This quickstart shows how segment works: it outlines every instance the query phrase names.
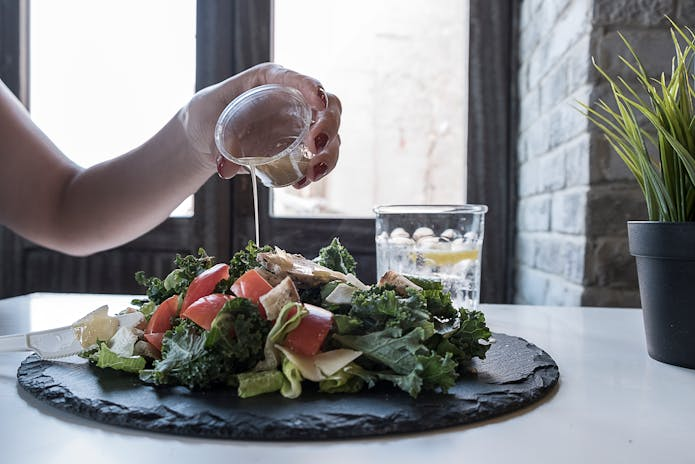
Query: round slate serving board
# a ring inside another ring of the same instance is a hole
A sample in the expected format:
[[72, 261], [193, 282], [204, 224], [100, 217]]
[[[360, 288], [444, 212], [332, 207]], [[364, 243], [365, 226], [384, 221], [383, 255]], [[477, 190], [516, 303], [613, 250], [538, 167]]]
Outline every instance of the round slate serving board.
[[483, 361], [476, 360], [473, 365], [477, 373], [462, 377], [447, 394], [426, 392], [414, 399], [402, 391], [386, 386], [353, 394], [322, 394], [306, 388], [300, 398], [291, 401], [276, 393], [242, 400], [228, 389], [193, 392], [183, 387], [155, 387], [141, 383], [136, 377], [108, 369], [99, 369], [76, 357], [63, 361], [42, 360], [33, 354], [22, 362], [17, 375], [19, 384], [39, 400], [65, 411], [103, 423], [131, 428], [189, 436], [260, 440], [319, 439], [365, 437], [395, 433], [416, 432], [466, 424], [498, 416], [519, 409], [540, 399], [557, 383], [559, 376], [558, 366], [547, 353], [523, 339], [503, 334], [492, 334], [496, 340]]

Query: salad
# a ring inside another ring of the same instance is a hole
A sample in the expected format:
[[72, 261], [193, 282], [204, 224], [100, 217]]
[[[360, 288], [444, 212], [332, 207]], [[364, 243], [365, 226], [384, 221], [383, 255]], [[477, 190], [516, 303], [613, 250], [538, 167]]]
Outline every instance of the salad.
[[356, 261], [336, 237], [314, 260], [270, 246], [260, 247], [251, 242], [228, 262], [218, 263], [201, 248], [197, 255], [175, 256], [175, 268], [164, 279], [137, 272], [134, 278], [146, 288], [146, 298], [132, 301], [133, 306], [112, 317], [105, 313], [91, 316], [100, 319], [100, 330], [90, 332], [90, 347], [81, 354], [97, 367], [116, 369], [155, 385], [182, 385], [190, 389], [231, 388], [242, 398], [276, 392], [287, 398], [298, 398], [304, 388], [314, 388], [326, 393], [354, 393], [381, 383], [389, 383], [415, 397], [427, 390], [447, 392], [466, 371], [473, 357], [484, 358], [492, 340], [483, 313], [454, 307], [450, 298], [438, 282], [422, 280], [389, 272], [375, 285], [365, 285], [355, 275]]

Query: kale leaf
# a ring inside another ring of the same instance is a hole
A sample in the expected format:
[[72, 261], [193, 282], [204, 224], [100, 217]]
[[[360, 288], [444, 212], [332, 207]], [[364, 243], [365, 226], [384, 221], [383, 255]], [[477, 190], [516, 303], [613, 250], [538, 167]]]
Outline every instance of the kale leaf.
[[356, 274], [356, 262], [354, 258], [344, 246], [340, 242], [336, 236], [328, 246], [321, 248], [318, 257], [314, 259], [315, 262], [330, 269], [346, 274]]
[[149, 300], [158, 305], [171, 296], [177, 294], [181, 294], [187, 289], [191, 282], [198, 274], [211, 267], [214, 263], [214, 258], [207, 255], [203, 248], [199, 248], [198, 252], [198, 256], [191, 255], [183, 256], [177, 254], [174, 261], [176, 268], [167, 275], [163, 280], [155, 276], [147, 277], [143, 271], [139, 271], [135, 273], [135, 281], [146, 288], [146, 294]]
[[226, 303], [212, 322], [210, 331], [205, 345], [210, 349], [220, 351], [223, 355], [228, 368], [232, 372], [241, 372], [251, 369], [256, 363], [262, 359], [265, 342], [270, 329], [269, 323], [261, 317], [258, 307], [251, 301], [245, 298], [235, 298]]
[[246, 247], [233, 255], [230, 261], [230, 274], [229, 281], [233, 283], [235, 281], [242, 275], [249, 270], [259, 267], [259, 263], [257, 261], [257, 255], [262, 252], [269, 252], [273, 251], [272, 247], [268, 246], [259, 247], [254, 241], [249, 241]]
[[430, 319], [431, 315], [427, 310], [426, 301], [420, 292], [413, 291], [404, 297], [399, 296], [391, 286], [372, 286], [368, 290], [355, 292], [352, 299], [352, 306], [348, 314], [351, 319], [360, 320], [363, 333], [378, 331], [388, 327], [398, 327], [405, 330], [423, 326], [424, 324], [431, 325]]
[[448, 353], [452, 353], [454, 360], [462, 367], [469, 363], [474, 356], [484, 360], [490, 345], [489, 341], [492, 335], [490, 330], [485, 323], [485, 318], [483, 313], [479, 311], [468, 311], [461, 309], [461, 315], [460, 326], [452, 335], [439, 341], [435, 351], [441, 355]]
[[[433, 390], [438, 388], [444, 391], [453, 386], [458, 375], [456, 371], [457, 364], [450, 353], [442, 356], [429, 350], [423, 343], [426, 336], [425, 330], [419, 326], [404, 335], [400, 328], [391, 327], [379, 332], [375, 332], [360, 336], [338, 335], [333, 336], [339, 343], [352, 349], [362, 351], [365, 357], [377, 364], [371, 364], [371, 370], [363, 368], [359, 359], [355, 363], [361, 368], [353, 372], [373, 386], [376, 379], [389, 381], [409, 394], [413, 397], [417, 397], [422, 388]], [[378, 370], [379, 365], [387, 367]]]
[[162, 344], [162, 359], [155, 362], [152, 369], [145, 369], [140, 372], [140, 379], [148, 383], [161, 384], [176, 384], [183, 385], [191, 389], [203, 389], [226, 381], [229, 375], [225, 365], [224, 358], [220, 351], [206, 349], [208, 333], [189, 320], [183, 320], [176, 328], [165, 333]]

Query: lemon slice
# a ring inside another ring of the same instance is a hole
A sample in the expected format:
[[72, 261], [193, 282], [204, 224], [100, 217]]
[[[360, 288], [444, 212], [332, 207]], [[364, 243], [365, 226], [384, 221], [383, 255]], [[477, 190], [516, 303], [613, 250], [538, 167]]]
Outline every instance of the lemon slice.
[[433, 262], [437, 265], [442, 266], [446, 266], [453, 265], [465, 260], [474, 260], [478, 258], [479, 254], [478, 250], [461, 250], [457, 251], [424, 251], [420, 253], [422, 257]]

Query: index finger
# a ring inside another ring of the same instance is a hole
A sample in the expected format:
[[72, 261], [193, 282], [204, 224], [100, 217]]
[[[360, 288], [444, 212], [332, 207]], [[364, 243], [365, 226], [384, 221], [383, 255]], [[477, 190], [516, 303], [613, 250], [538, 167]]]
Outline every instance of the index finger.
[[289, 87], [293, 87], [300, 91], [309, 105], [317, 111], [325, 111], [328, 107], [328, 101], [326, 93], [321, 83], [316, 79], [296, 72], [276, 64], [272, 64], [265, 69], [265, 84], [278, 84]]

